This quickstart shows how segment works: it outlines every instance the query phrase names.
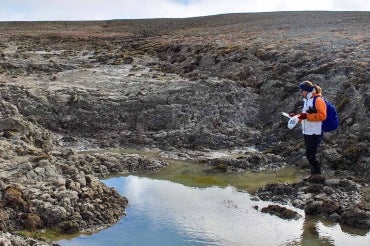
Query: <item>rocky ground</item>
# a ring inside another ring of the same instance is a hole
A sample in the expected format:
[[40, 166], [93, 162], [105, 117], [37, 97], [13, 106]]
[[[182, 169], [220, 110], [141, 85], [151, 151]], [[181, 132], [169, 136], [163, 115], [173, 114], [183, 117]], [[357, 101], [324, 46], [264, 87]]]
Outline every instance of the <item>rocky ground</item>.
[[314, 175], [308, 179], [295, 184], [271, 184], [257, 191], [258, 197], [266, 201], [272, 201], [283, 204], [291, 204], [298, 208], [304, 209], [306, 216], [313, 215], [318, 215], [331, 221], [345, 224], [354, 227], [368, 230], [370, 227], [369, 210], [363, 200], [358, 184], [352, 180], [335, 178], [331, 179], [326, 179], [321, 175]]
[[[115, 222], [123, 215], [127, 200], [119, 196], [116, 191], [105, 186], [97, 179], [114, 174], [145, 170], [155, 170], [168, 164], [160, 160], [141, 156], [113, 153], [79, 153], [78, 150], [113, 147], [157, 148], [174, 153], [249, 146], [258, 149], [257, 153], [245, 152], [245, 157], [229, 160], [213, 160], [207, 163], [223, 170], [242, 169], [262, 170], [267, 166], [279, 167], [285, 165], [305, 166], [302, 137], [299, 129], [288, 130], [280, 112], [299, 112], [302, 103], [296, 85], [303, 80], [312, 80], [323, 88], [325, 96], [335, 104], [339, 112], [340, 126], [336, 132], [326, 134], [321, 156], [326, 171], [340, 180], [324, 179], [313, 193], [308, 183], [293, 184], [286, 199], [309, 212], [316, 214], [334, 193], [348, 197], [346, 204], [331, 198], [341, 208], [324, 214], [332, 218], [337, 214], [336, 221], [362, 227], [369, 226], [369, 209], [366, 205], [366, 195], [359, 189], [369, 185], [370, 166], [370, 96], [369, 73], [370, 35], [368, 31], [370, 16], [369, 12], [290, 12], [284, 13], [237, 14], [183, 19], [119, 20], [92, 22], [0, 22], [0, 129], [2, 136], [0, 140], [0, 229], [6, 233], [22, 229], [53, 228], [71, 232], [103, 228]], [[344, 218], [345, 211], [359, 211], [357, 218], [363, 218], [361, 223]], [[265, 187], [264, 199], [275, 199], [278, 194]], [[350, 189], [338, 189], [343, 182], [350, 185]], [[326, 193], [326, 200], [314, 197]]]

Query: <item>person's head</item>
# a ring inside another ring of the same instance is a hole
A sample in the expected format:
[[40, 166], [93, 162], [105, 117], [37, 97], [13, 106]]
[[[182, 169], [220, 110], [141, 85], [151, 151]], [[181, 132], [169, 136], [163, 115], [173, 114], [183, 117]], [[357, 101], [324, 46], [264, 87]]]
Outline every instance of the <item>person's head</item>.
[[303, 97], [307, 97], [307, 94], [312, 92], [317, 94], [321, 94], [322, 90], [321, 87], [315, 84], [315, 85], [310, 81], [305, 81], [301, 83], [300, 82], [299, 87], [300, 91]]

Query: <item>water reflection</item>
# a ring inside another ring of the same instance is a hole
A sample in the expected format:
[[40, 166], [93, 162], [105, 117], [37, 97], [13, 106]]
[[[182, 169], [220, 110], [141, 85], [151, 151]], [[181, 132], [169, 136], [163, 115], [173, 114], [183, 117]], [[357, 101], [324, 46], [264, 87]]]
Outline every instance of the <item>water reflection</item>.
[[217, 187], [201, 188], [194, 188], [171, 182], [133, 176], [114, 178], [106, 181], [108, 186], [114, 186], [122, 194], [129, 198], [130, 204], [127, 210], [127, 216], [113, 227], [88, 237], [84, 236], [69, 241], [67, 240], [61, 241], [61, 245], [174, 245], [277, 245], [300, 239], [303, 219], [290, 221], [286, 221], [267, 214], [262, 214], [252, 207], [257, 205], [261, 208], [267, 203], [251, 201], [249, 193], [236, 192], [235, 188], [231, 187], [221, 188]]
[[[134, 177], [128, 177], [127, 188], [134, 191], [131, 198], [137, 201], [142, 199], [141, 203], [145, 206], [151, 206], [158, 203], [159, 206], [149, 211], [143, 211], [151, 221], [160, 221], [166, 223], [170, 222], [174, 228], [178, 229], [180, 234], [184, 234], [188, 237], [202, 238], [208, 246], [213, 240], [216, 245], [238, 245], [242, 242], [256, 245], [254, 234], [255, 236], [260, 232], [260, 228], [265, 228], [264, 239], [257, 239], [265, 245], [272, 243], [271, 239], [275, 233], [282, 234], [283, 231], [289, 231], [290, 236], [298, 236], [300, 230], [295, 230], [299, 222], [287, 223], [283, 223], [276, 227], [270, 222], [275, 219], [270, 216], [265, 216], [269, 218], [262, 218], [261, 214], [251, 208], [256, 202], [251, 202], [250, 197], [247, 193], [241, 193], [237, 192], [231, 187], [227, 187], [223, 189], [217, 187], [202, 189], [188, 187], [166, 181], [153, 180]], [[283, 240], [276, 238], [277, 241]]]
[[[129, 205], [126, 211], [127, 216], [112, 227], [90, 236], [81, 236], [71, 240], [63, 240], [58, 243], [64, 246], [107, 245], [111, 246], [120, 245], [181, 245], [236, 245], [301, 245], [305, 246], [318, 245], [351, 245], [364, 246], [370, 244], [370, 235], [368, 231], [363, 232], [339, 226], [339, 224], [322, 221], [316, 217], [303, 217], [303, 211], [291, 207], [287, 207], [301, 214], [303, 218], [296, 220], [283, 220], [277, 217], [261, 213], [260, 209], [270, 204], [260, 201], [252, 201], [250, 195], [246, 192], [238, 192], [236, 187], [243, 190], [255, 189], [269, 182], [278, 182], [297, 179], [297, 173], [290, 169], [285, 169], [278, 173], [252, 174], [254, 173], [222, 174], [208, 173], [204, 166], [194, 165], [194, 163], [173, 163], [168, 167], [156, 173], [144, 174], [149, 177], [132, 176], [113, 178], [104, 181], [108, 186], [116, 188], [119, 193], [129, 199]], [[258, 211], [253, 207], [258, 206]]]
[[351, 245], [362, 246], [366, 246], [370, 244], [370, 233], [366, 230], [362, 230], [340, 226], [340, 224], [326, 221], [327, 220], [323, 220], [318, 216], [306, 216], [303, 223], [302, 230], [302, 235], [299, 240], [295, 240], [285, 245], [316, 246], [314, 245], [323, 246], [346, 246]]
[[[306, 217], [301, 219], [288, 221], [266, 214], [261, 213], [260, 209], [269, 204], [261, 201], [252, 201], [250, 195], [244, 192], [237, 192], [234, 187], [228, 186], [223, 188], [217, 187], [199, 188], [186, 186], [178, 183], [134, 176], [115, 178], [104, 181], [108, 186], [115, 187], [119, 193], [129, 198], [129, 205], [126, 216], [118, 223], [112, 227], [90, 236], [83, 236], [70, 240], [63, 240], [58, 243], [65, 246], [104, 245], [215, 245], [310, 245], [354, 245], [361, 246], [369, 245], [370, 239], [369, 232], [360, 233], [356, 230], [346, 230], [336, 223], [331, 224], [321, 220], [317, 217]], [[302, 215], [302, 211], [289, 207]], [[253, 208], [258, 205], [258, 210]]]

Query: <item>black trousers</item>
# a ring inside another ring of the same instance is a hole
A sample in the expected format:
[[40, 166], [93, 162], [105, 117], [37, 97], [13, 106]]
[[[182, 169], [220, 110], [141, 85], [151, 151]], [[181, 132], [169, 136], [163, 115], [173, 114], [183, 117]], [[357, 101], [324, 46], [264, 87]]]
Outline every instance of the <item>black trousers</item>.
[[321, 164], [318, 160], [316, 156], [316, 154], [322, 139], [322, 135], [304, 135], [304, 139], [306, 148], [306, 157], [310, 165], [311, 173], [312, 174], [321, 174]]

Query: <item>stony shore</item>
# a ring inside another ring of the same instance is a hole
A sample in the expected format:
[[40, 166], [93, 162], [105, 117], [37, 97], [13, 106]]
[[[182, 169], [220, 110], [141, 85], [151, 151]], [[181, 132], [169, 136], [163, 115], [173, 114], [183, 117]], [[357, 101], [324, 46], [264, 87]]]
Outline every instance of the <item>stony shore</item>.
[[370, 16], [369, 12], [292, 12], [283, 13], [239, 14], [183, 19], [121, 20], [93, 22], [0, 22], [0, 230], [0, 243], [9, 246], [14, 239], [20, 245], [37, 245], [30, 239], [21, 239], [13, 233], [19, 230], [55, 229], [65, 233], [96, 230], [112, 225], [124, 215], [128, 200], [100, 182], [101, 178], [138, 171], [153, 171], [168, 165], [164, 160], [137, 155], [111, 152], [79, 152], [83, 150], [127, 147], [157, 149], [175, 156], [191, 157], [193, 153], [204, 153], [213, 149], [253, 147], [257, 152], [246, 151], [241, 158], [215, 158], [204, 163], [220, 171], [261, 170], [291, 165], [306, 168], [300, 129], [288, 130], [280, 112], [299, 112], [302, 103], [297, 92], [297, 82], [310, 79], [323, 87], [325, 96], [337, 106], [341, 123], [336, 132], [326, 134], [320, 156], [327, 176], [294, 184], [269, 185], [256, 192], [258, 198], [292, 204], [305, 210], [306, 214], [320, 214], [336, 222], [370, 230], [369, 188], [370, 180], [370, 84], [370, 36], [368, 29]]

